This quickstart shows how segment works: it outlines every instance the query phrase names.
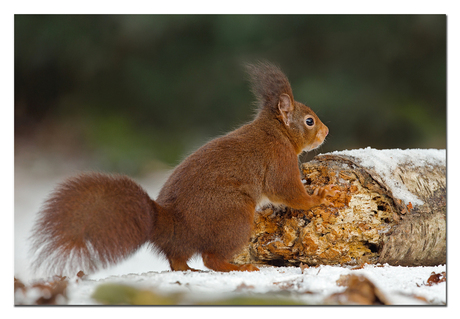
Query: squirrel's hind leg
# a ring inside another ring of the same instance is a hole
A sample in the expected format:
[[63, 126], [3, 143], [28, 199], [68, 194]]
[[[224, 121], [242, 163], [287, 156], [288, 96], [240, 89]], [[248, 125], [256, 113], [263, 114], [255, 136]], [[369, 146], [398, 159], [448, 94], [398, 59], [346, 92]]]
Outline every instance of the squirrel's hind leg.
[[203, 262], [206, 267], [215, 271], [227, 272], [232, 271], [259, 271], [259, 269], [251, 264], [237, 265], [232, 264], [228, 262], [223, 258], [211, 253], [202, 253]]

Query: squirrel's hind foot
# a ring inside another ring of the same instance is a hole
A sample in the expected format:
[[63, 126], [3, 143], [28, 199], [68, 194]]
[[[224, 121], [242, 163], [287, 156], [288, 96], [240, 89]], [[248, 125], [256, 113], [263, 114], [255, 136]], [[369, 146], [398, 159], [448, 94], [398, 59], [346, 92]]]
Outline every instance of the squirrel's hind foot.
[[211, 253], [204, 253], [202, 254], [204, 265], [208, 268], [215, 271], [225, 272], [236, 271], [259, 271], [259, 269], [251, 264], [238, 265], [232, 264], [228, 262], [223, 258]]
[[188, 266], [186, 259], [178, 258], [168, 258], [171, 270], [176, 271], [185, 271], [189, 270], [195, 272], [199, 272], [200, 270], [195, 269]]

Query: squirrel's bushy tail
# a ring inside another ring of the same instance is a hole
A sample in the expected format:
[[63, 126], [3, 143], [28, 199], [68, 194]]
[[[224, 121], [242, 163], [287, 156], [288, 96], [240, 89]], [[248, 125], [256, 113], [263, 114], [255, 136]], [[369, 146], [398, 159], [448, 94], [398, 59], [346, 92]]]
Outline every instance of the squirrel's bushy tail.
[[44, 204], [40, 211], [31, 237], [34, 260], [32, 265], [35, 270], [43, 270], [49, 274], [60, 274], [67, 273], [74, 276], [80, 270], [89, 273], [116, 263], [132, 254], [145, 243], [149, 240], [156, 208], [156, 204], [139, 185], [127, 176], [119, 175], [109, 175], [97, 173], [90, 173], [76, 176], [65, 181], [57, 187]]

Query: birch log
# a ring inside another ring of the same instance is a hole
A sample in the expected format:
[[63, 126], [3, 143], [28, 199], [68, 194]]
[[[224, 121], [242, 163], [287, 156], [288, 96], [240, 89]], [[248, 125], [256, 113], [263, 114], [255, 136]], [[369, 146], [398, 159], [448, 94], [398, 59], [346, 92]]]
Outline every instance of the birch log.
[[253, 232], [248, 246], [234, 258], [233, 262], [279, 265], [300, 265], [339, 264], [360, 265], [366, 263], [387, 263], [391, 265], [416, 266], [446, 264], [446, 150], [377, 150], [369, 148], [357, 150], [336, 152], [317, 156], [312, 161], [300, 165], [306, 190], [311, 194], [316, 187], [332, 184], [340, 191], [332, 200], [333, 207], [318, 206], [308, 211], [300, 211], [285, 207], [266, 206], [256, 213]]

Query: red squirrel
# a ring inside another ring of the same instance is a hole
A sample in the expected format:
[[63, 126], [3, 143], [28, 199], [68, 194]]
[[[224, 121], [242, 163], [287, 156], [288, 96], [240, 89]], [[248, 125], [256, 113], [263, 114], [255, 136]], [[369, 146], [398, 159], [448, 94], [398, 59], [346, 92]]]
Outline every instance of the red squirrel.
[[92, 272], [125, 259], [146, 243], [166, 257], [172, 271], [192, 270], [186, 262], [195, 254], [201, 254], [205, 267], [215, 271], [258, 271], [252, 264], [236, 265], [228, 261], [249, 241], [256, 207], [267, 200], [274, 204], [282, 204], [296, 209], [307, 210], [322, 204], [331, 205], [327, 197], [335, 195], [332, 185], [318, 188], [309, 196], [302, 183], [298, 163], [298, 155], [304, 151], [310, 151], [320, 146], [328, 134], [328, 129], [310, 108], [294, 100], [289, 80], [278, 67], [265, 61], [247, 67], [258, 104], [258, 113], [253, 121], [225, 135], [209, 142], [190, 155], [177, 166], [161, 190], [156, 200], [151, 199], [141, 186], [127, 176], [96, 173], [86, 173], [70, 178], [58, 186], [46, 201], [40, 211], [32, 234], [32, 249], [37, 255], [34, 261], [35, 268], [45, 268], [49, 273], [60, 274], [65, 270]]

